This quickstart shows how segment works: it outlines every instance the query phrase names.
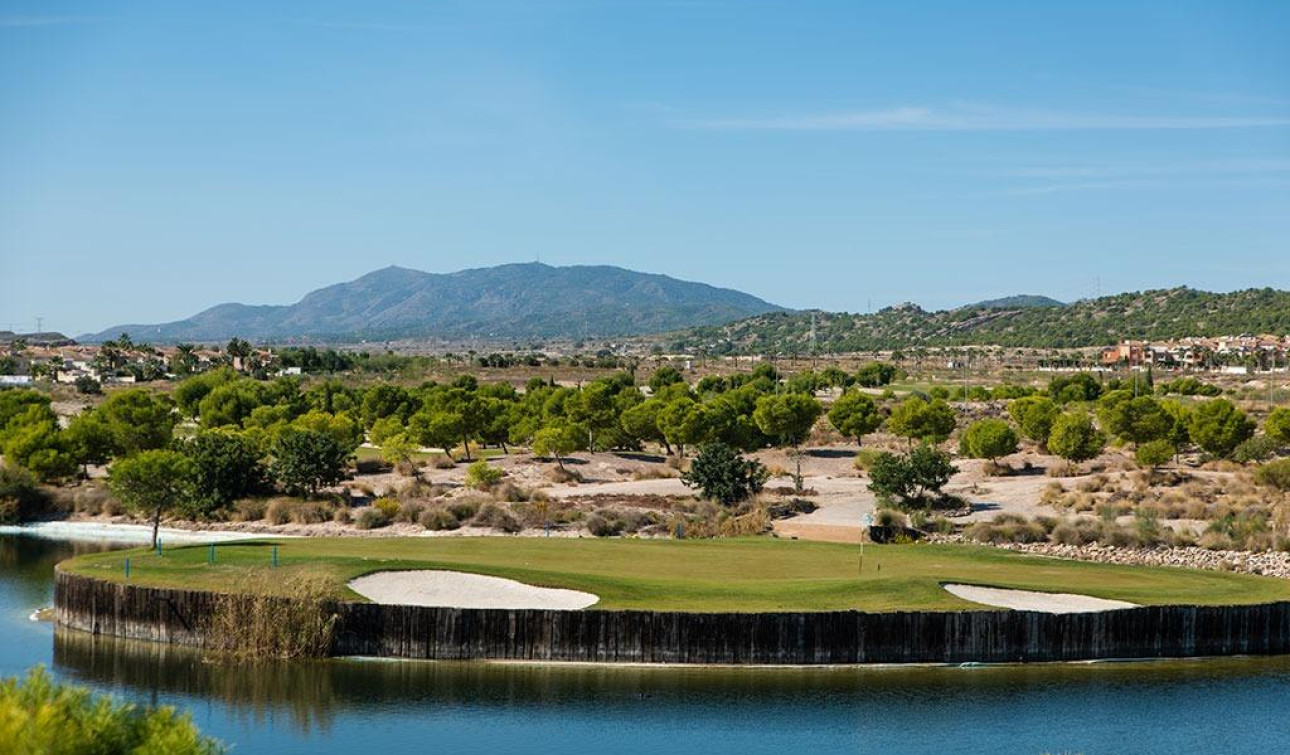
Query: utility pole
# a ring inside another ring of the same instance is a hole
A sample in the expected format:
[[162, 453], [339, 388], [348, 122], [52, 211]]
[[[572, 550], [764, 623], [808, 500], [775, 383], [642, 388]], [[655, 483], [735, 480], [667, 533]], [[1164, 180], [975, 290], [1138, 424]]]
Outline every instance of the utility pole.
[[34, 319], [36, 319], [36, 334], [38, 335], [43, 332], [43, 317], [38, 316]]

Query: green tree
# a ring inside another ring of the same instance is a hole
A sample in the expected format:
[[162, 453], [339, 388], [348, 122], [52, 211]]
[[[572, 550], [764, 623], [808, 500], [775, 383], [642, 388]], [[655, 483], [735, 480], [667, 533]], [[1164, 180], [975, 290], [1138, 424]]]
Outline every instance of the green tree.
[[656, 398], [651, 398], [643, 402], [629, 408], [622, 413], [620, 420], [623, 431], [627, 438], [637, 442], [655, 442], [663, 445], [667, 454], [671, 455], [672, 449], [659, 425], [660, 413], [666, 405], [662, 399]]
[[948, 438], [958, 424], [954, 410], [943, 399], [935, 399], [929, 402], [917, 396], [912, 396], [899, 404], [893, 409], [887, 423], [888, 430], [896, 435], [910, 439], [911, 443], [915, 440], [933, 444], [942, 442]]
[[806, 441], [816, 421], [822, 413], [823, 409], [819, 401], [813, 397], [797, 393], [764, 396], [757, 400], [753, 418], [759, 428], [778, 443], [796, 448]]
[[270, 467], [274, 476], [289, 493], [302, 495], [309, 497], [316, 496], [321, 489], [336, 484], [344, 478], [350, 452], [331, 435], [321, 431], [290, 428], [279, 435], [272, 445]]
[[1006, 421], [997, 419], [983, 419], [969, 425], [960, 440], [960, 454], [966, 457], [992, 460], [1013, 453], [1017, 450], [1018, 440], [1016, 433]]
[[152, 546], [156, 546], [161, 518], [166, 511], [188, 506], [193, 498], [195, 470], [193, 462], [184, 454], [176, 451], [152, 448], [115, 461], [109, 469], [109, 485], [115, 495], [126, 505], [151, 517], [153, 525]]
[[888, 385], [894, 381], [900, 374], [900, 369], [891, 364], [883, 362], [870, 362], [860, 367], [856, 374], [856, 383], [864, 387], [880, 387]]
[[1264, 428], [1265, 433], [1276, 441], [1283, 444], [1290, 444], [1290, 408], [1282, 407], [1272, 410], [1265, 421]]
[[52, 420], [56, 419], [51, 407], [51, 399], [47, 394], [31, 389], [9, 389], [0, 391], [0, 431], [4, 430], [15, 420], [23, 416], [40, 420], [48, 419]]
[[1213, 399], [1202, 403], [1192, 410], [1189, 423], [1189, 433], [1192, 440], [1204, 451], [1220, 458], [1227, 458], [1240, 443], [1252, 436], [1257, 424], [1227, 399]]
[[1058, 403], [1064, 404], [1072, 402], [1095, 401], [1101, 394], [1101, 386], [1092, 375], [1085, 373], [1078, 373], [1069, 375], [1060, 375], [1051, 379], [1048, 387], [1048, 391], [1051, 398]]
[[1054, 401], [1046, 396], [1029, 396], [1013, 400], [1008, 406], [1008, 412], [1018, 426], [1025, 437], [1036, 443], [1042, 448], [1046, 447], [1053, 424], [1060, 412]]
[[845, 393], [834, 402], [828, 413], [829, 422], [844, 436], [853, 439], [860, 445], [864, 435], [874, 432], [881, 426], [883, 419], [882, 415], [872, 398], [858, 390], [853, 390]]
[[823, 411], [822, 404], [812, 396], [796, 393], [763, 396], [758, 399], [753, 415], [754, 422], [764, 434], [774, 439], [777, 443], [790, 446], [795, 463], [794, 484], [796, 492], [800, 494], [804, 488], [801, 470], [801, 444], [807, 439], [814, 424]]
[[181, 445], [180, 449], [193, 462], [193, 497], [185, 512], [193, 518], [210, 516], [241, 498], [251, 495], [260, 490], [265, 482], [265, 473], [256, 444], [243, 434], [224, 431], [202, 431]]
[[127, 455], [140, 451], [164, 448], [171, 443], [176, 416], [169, 400], [161, 396], [155, 396], [143, 389], [130, 389], [111, 394], [96, 411], [113, 434], [116, 456]]
[[532, 452], [537, 456], [547, 458], [554, 457], [560, 468], [564, 470], [563, 457], [567, 456], [578, 448], [580, 432], [575, 426], [566, 424], [559, 424], [541, 428], [533, 435]]
[[661, 367], [652, 374], [648, 383], [651, 390], [651, 394], [657, 394], [661, 392], [668, 386], [678, 384], [683, 384], [685, 380], [682, 374], [675, 368], [669, 365], [666, 365]]
[[702, 445], [698, 453], [681, 479], [685, 486], [698, 489], [703, 498], [717, 501], [728, 506], [744, 501], [761, 491], [768, 477], [767, 469], [757, 460], [745, 458], [728, 445], [717, 442]]
[[71, 419], [63, 435], [71, 452], [77, 463], [83, 466], [88, 477], [88, 465], [104, 465], [112, 458], [115, 447], [115, 438], [110, 427], [102, 419], [98, 412], [92, 409], [87, 409]]
[[54, 481], [71, 476], [76, 472], [77, 463], [56, 423], [45, 421], [22, 425], [10, 431], [3, 446], [4, 458], [28, 469], [44, 481]]
[[[1103, 429], [1126, 442], [1137, 444], [1147, 443], [1151, 441], [1169, 438], [1174, 427], [1174, 419], [1158, 400], [1150, 396], [1140, 396], [1135, 398], [1126, 392], [1115, 391], [1104, 395], [1099, 402], [1099, 416]], [[1101, 402], [1114, 395], [1118, 399], [1101, 406]]]
[[1106, 436], [1095, 427], [1092, 420], [1087, 414], [1080, 412], [1067, 412], [1060, 415], [1054, 422], [1047, 446], [1051, 452], [1071, 463], [1076, 463], [1095, 458], [1105, 448]]
[[683, 396], [674, 399], [659, 409], [658, 425], [665, 438], [665, 445], [677, 447], [677, 451], [684, 457], [686, 445], [698, 443], [702, 440], [698, 435], [698, 427], [701, 416], [701, 410], [696, 402], [687, 396]]
[[921, 444], [903, 456], [882, 451], [875, 459], [869, 470], [870, 483], [868, 488], [875, 493], [882, 502], [905, 508], [925, 508], [932, 504], [957, 469], [951, 462], [948, 455], [927, 444]]

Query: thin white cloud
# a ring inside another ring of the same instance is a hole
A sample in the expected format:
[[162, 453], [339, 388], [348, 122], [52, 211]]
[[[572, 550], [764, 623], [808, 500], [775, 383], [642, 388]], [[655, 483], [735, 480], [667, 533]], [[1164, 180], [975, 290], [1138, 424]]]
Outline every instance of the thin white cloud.
[[975, 107], [936, 108], [923, 106], [908, 106], [888, 109], [834, 113], [750, 118], [724, 118], [681, 121], [677, 125], [690, 128], [721, 130], [815, 131], [991, 131], [1215, 129], [1290, 126], [1290, 116], [1180, 116], [1087, 114], [979, 106]]

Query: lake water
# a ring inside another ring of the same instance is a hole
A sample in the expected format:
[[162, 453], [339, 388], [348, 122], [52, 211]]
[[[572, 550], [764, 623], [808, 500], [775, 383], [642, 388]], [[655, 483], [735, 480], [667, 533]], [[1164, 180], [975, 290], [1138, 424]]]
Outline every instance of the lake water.
[[59, 630], [27, 618], [34, 609], [52, 604], [53, 564], [80, 551], [107, 547], [0, 534], [0, 677], [20, 674], [42, 663], [58, 676], [143, 702], [171, 704], [190, 711], [201, 729], [222, 739], [237, 753], [370, 753], [558, 753], [565, 755], [616, 753], [843, 753], [1045, 753], [1290, 753], [1290, 657], [1156, 663], [1110, 663], [1019, 667], [811, 669], [637, 668], [400, 662], [348, 659], [244, 667], [208, 662], [190, 650], [146, 643], [130, 643]]

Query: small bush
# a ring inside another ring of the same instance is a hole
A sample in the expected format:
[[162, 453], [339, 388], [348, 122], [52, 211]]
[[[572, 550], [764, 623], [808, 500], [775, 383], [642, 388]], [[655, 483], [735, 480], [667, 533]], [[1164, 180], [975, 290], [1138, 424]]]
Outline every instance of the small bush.
[[492, 528], [508, 534], [514, 534], [522, 531], [522, 525], [507, 509], [495, 504], [487, 504], [481, 508], [470, 524], [474, 526]]
[[289, 522], [290, 518], [290, 502], [279, 499], [269, 503], [265, 511], [263, 518], [271, 524], [276, 525], [283, 525]]
[[858, 471], [866, 472], [870, 470], [875, 462], [882, 452], [877, 449], [869, 448], [861, 448], [856, 454], [853, 463], [853, 467]]
[[597, 537], [609, 537], [621, 534], [623, 527], [623, 523], [619, 520], [610, 519], [598, 514], [592, 514], [585, 520], [585, 527], [590, 534]]
[[456, 463], [451, 456], [444, 454], [437, 454], [431, 458], [430, 463], [433, 468], [439, 470], [455, 469]]
[[1244, 441], [1235, 448], [1232, 455], [1233, 460], [1240, 463], [1247, 463], [1264, 461], [1274, 456], [1279, 449], [1279, 442], [1266, 435], [1258, 435]]
[[374, 507], [366, 507], [360, 510], [355, 520], [355, 526], [361, 530], [369, 530], [382, 528], [387, 526], [391, 523], [390, 518], [384, 511], [373, 506]]
[[461, 522], [450, 511], [440, 508], [424, 510], [417, 521], [427, 530], [436, 531], [456, 530], [461, 526]]
[[338, 506], [333, 513], [333, 521], [339, 524], [347, 525], [352, 523], [353, 519], [351, 512], [348, 506]]
[[1256, 469], [1254, 473], [1254, 479], [1259, 484], [1282, 491], [1290, 491], [1290, 457], [1265, 463]]
[[388, 465], [382, 460], [373, 458], [374, 459], [360, 459], [355, 462], [355, 471], [359, 474], [375, 474], [383, 472], [389, 469]]
[[401, 503], [395, 499], [387, 497], [382, 497], [373, 502], [372, 506], [386, 516], [386, 519], [392, 521], [398, 516], [402, 507]]
[[479, 504], [473, 501], [466, 500], [454, 503], [448, 507], [448, 511], [459, 521], [464, 521], [474, 518], [479, 511]]
[[478, 490], [488, 490], [501, 481], [504, 473], [501, 469], [490, 465], [484, 460], [479, 460], [470, 465], [465, 476], [464, 483], [466, 487]]
[[557, 467], [551, 468], [548, 472], [548, 479], [557, 484], [563, 484], [578, 483], [582, 482], [582, 476], [578, 471], [565, 468]]
[[236, 502], [233, 507], [233, 520], [238, 521], [246, 522], [253, 521], [259, 521], [265, 519], [267, 507], [265, 499], [256, 499], [244, 499]]

